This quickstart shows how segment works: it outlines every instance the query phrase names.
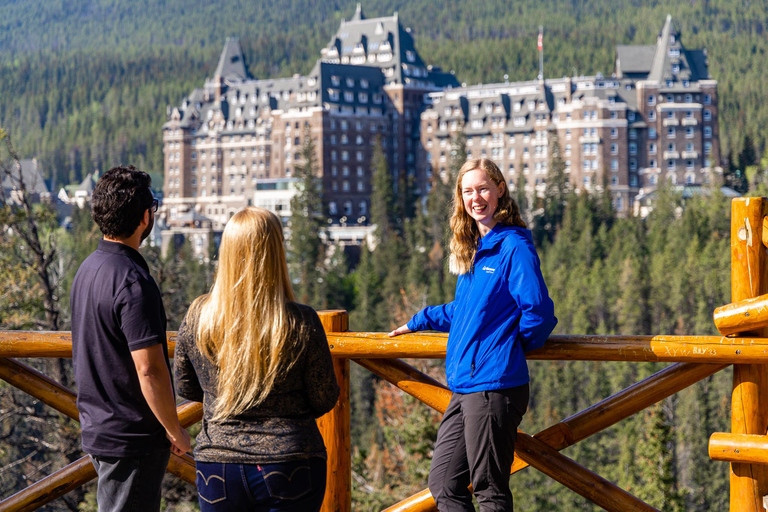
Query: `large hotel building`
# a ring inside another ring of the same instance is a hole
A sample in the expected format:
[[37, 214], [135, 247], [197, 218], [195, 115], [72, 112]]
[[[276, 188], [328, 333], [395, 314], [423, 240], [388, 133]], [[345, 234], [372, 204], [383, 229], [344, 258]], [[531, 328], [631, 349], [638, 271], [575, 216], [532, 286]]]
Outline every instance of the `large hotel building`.
[[709, 77], [705, 50], [685, 50], [673, 21], [668, 17], [654, 46], [618, 46], [614, 74], [460, 87], [456, 77], [424, 62], [416, 50], [412, 33], [401, 25], [398, 15], [367, 20], [359, 7], [351, 20], [343, 21], [309, 75], [278, 79], [254, 79], [248, 73], [238, 41], [228, 39], [213, 76], [170, 111], [163, 129], [165, 159], [164, 206], [166, 222], [172, 227], [205, 225], [218, 230], [238, 209], [251, 204], [263, 205], [286, 215], [295, 168], [302, 163], [300, 151], [307, 133], [315, 142], [316, 154], [330, 226], [368, 226], [371, 188], [371, 157], [376, 143], [381, 144], [394, 177], [409, 177], [417, 195], [427, 193], [430, 181], [447, 170], [453, 137], [463, 130], [470, 157], [488, 157], [499, 163], [512, 189], [523, 182], [531, 193], [542, 190], [547, 176], [552, 145], [556, 137], [571, 185], [579, 190], [598, 190], [608, 186], [619, 214], [630, 212], [633, 198], [654, 189], [661, 180], [696, 185], [707, 183], [721, 172], [718, 136], [717, 82]]

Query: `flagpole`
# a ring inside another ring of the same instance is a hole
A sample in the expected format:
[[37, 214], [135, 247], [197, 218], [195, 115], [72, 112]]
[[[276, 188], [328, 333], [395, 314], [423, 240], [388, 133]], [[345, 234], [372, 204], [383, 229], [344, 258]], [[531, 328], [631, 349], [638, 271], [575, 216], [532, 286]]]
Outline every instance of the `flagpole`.
[[543, 26], [540, 25], [539, 28], [538, 42], [537, 47], [538, 45], [539, 59], [539, 74], [538, 76], [539, 80], [543, 80]]

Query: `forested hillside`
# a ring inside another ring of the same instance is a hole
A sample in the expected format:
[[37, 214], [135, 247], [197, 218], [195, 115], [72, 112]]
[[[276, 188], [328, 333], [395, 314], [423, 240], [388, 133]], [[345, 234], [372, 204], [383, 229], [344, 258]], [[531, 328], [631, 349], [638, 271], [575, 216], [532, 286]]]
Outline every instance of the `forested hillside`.
[[[135, 162], [159, 177], [162, 172], [161, 128], [168, 104], [174, 105], [212, 73], [226, 36], [238, 36], [242, 42], [251, 74], [257, 77], [275, 77], [308, 72], [342, 19], [353, 16], [354, 1], [276, 0], [261, 2], [107, 1], [78, 2], [31, 0], [4, 2], [0, 7], [0, 124], [14, 134], [22, 157], [38, 156], [47, 173], [56, 175], [59, 183], [76, 180], [95, 168], [103, 169], [119, 162]], [[682, 30], [683, 43], [690, 48], [708, 48], [711, 75], [719, 81], [723, 155], [741, 152], [749, 134], [759, 157], [764, 152], [766, 136], [760, 128], [768, 123], [768, 83], [761, 76], [768, 42], [764, 34], [768, 21], [768, 3], [731, 0], [685, 2], [621, 0], [484, 1], [478, 0], [436, 2], [420, 0], [402, 3], [372, 0], [362, 5], [367, 17], [388, 16], [397, 11], [403, 24], [414, 29], [417, 46], [426, 62], [454, 71], [460, 80], [469, 84], [492, 81], [533, 79], [539, 71], [535, 41], [539, 25], [544, 25], [545, 75], [549, 77], [578, 74], [612, 73], [616, 44], [653, 44], [667, 14], [671, 14]]]
[[[87, 172], [123, 161], [138, 164], [159, 178], [162, 171], [161, 127], [168, 104], [176, 104], [212, 72], [226, 36], [239, 36], [252, 74], [263, 78], [308, 72], [342, 17], [351, 17], [355, 2], [288, 1], [199, 3], [179, 1], [24, 1], [0, 3], [0, 125], [12, 135], [22, 157], [36, 157], [60, 182], [79, 179]], [[439, 3], [416, 0], [403, 4], [377, 0], [362, 6], [369, 17], [398, 13], [404, 25], [412, 27], [424, 61], [453, 71], [466, 83], [531, 79], [537, 74], [536, 33], [544, 25], [545, 75], [610, 73], [616, 44], [652, 44], [668, 12], [679, 24], [687, 48], [707, 47], [711, 73], [720, 83], [721, 133], [726, 149], [752, 164], [765, 152], [768, 87], [762, 79], [768, 5], [731, 0], [682, 2], [592, 1], [510, 2], [471, 0]], [[562, 161], [553, 140], [547, 193], [533, 204], [524, 195], [517, 198], [532, 229], [559, 320], [557, 334], [713, 334], [712, 309], [730, 301], [729, 204], [715, 188], [709, 198], [686, 202], [662, 187], [656, 209], [648, 219], [617, 219], [606, 196], [573, 196], [565, 184]], [[372, 221], [377, 225], [375, 250], [363, 249], [353, 269], [343, 253], [321, 244], [320, 198], [301, 194], [293, 210], [309, 213], [292, 219], [292, 231], [305, 234], [290, 241], [290, 269], [299, 299], [319, 309], [341, 307], [350, 310], [352, 331], [384, 331], [401, 324], [420, 308], [452, 299], [456, 279], [446, 271], [448, 213], [452, 187], [437, 181], [423, 208], [401, 209], [380, 147], [373, 161]], [[664, 511], [727, 509], [728, 464], [708, 460], [707, 439], [712, 432], [729, 430], [731, 375], [727, 369], [570, 449], [564, 453]], [[439, 415], [352, 364], [353, 510], [380, 510], [424, 487]], [[68, 290], [74, 271], [100, 238], [86, 210], [75, 212], [71, 231], [60, 230], [51, 211], [35, 210], [41, 234], [56, 252], [60, 264], [49, 266], [60, 325], [45, 324], [44, 289], [17, 233], [0, 230], [0, 329], [68, 329]], [[0, 438], [0, 498], [80, 457], [76, 426], [0, 382]], [[534, 433], [661, 369], [660, 363], [531, 362], [532, 400], [521, 428]], [[190, 257], [190, 247], [184, 246], [162, 258], [156, 248], [142, 249], [163, 294], [171, 329], [177, 328], [190, 302], [210, 287], [214, 268]], [[594, 510], [591, 505], [535, 470], [528, 469], [512, 477], [517, 511]], [[164, 494], [167, 511], [195, 510], [195, 498], [189, 487], [169, 478]], [[48, 506], [53, 510], [95, 510], [93, 486]], [[766, 195], [767, 172], [753, 168], [748, 193]], [[410, 361], [437, 379], [443, 379], [442, 361]], [[306, 190], [314, 190], [311, 157], [297, 170]], [[454, 140], [453, 173], [466, 156], [462, 136]], [[0, 208], [0, 223], [7, 224], [16, 212]], [[62, 365], [54, 368], [67, 384], [71, 370]]]

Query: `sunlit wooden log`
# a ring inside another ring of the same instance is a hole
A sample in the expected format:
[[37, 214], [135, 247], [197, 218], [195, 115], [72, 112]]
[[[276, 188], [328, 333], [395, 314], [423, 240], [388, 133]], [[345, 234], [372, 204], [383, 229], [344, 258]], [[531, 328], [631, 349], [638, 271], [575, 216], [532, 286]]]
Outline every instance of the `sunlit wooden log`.
[[[350, 408], [350, 375], [349, 360], [345, 358], [334, 358], [333, 362], [337, 381], [341, 389], [340, 395], [337, 403], [333, 410], [318, 419], [317, 423], [325, 443], [328, 457], [326, 491], [321, 512], [351, 512], [351, 444], [350, 429], [351, 425]], [[326, 333], [336, 333], [348, 331], [348, 315], [346, 311], [319, 311], [318, 313]]]
[[[712, 364], [731, 364], [735, 362], [768, 363], [768, 339], [753, 337], [730, 338], [722, 336], [679, 336], [667, 335], [645, 336], [580, 336], [560, 335], [550, 337], [544, 347], [527, 353], [526, 357], [531, 360], [567, 360], [693, 362]], [[343, 335], [333, 334], [329, 336], [329, 345], [335, 357], [349, 357], [353, 359], [396, 358], [425, 358], [444, 357], [447, 336], [443, 334], [410, 334], [390, 338], [384, 333], [349, 333]]]
[[[731, 302], [736, 303], [768, 293], [768, 253], [762, 242], [762, 228], [768, 208], [768, 201], [764, 198], [736, 198], [732, 200], [731, 219]], [[768, 426], [768, 376], [764, 365], [754, 364], [735, 364], [734, 368], [731, 416], [731, 433], [736, 434], [765, 434]], [[754, 512], [763, 511], [762, 497], [768, 493], [768, 472], [764, 465], [733, 462], [731, 466], [730, 481], [730, 512]], [[766, 329], [754, 334], [765, 337]]]
[[[638, 499], [558, 453], [557, 450], [519, 431], [516, 453], [530, 465], [532, 460], [536, 461], [533, 465], [538, 469], [543, 465], [550, 465], [554, 459], [559, 462], [547, 470], [546, 474], [591, 500], [593, 495], [600, 494], [599, 504], [626, 508], [605, 508], [609, 510], [654, 510]], [[405, 391], [428, 404], [440, 412], [444, 412], [450, 400], [450, 394], [443, 385], [419, 372], [402, 361], [354, 360], [359, 364]], [[391, 511], [434, 510], [434, 501], [428, 499], [430, 491], [426, 490], [386, 510]]]
[[[43, 357], [72, 358], [72, 352], [71, 331], [0, 331], [0, 357], [16, 358], [27, 357]], [[167, 331], [169, 357], [173, 357], [177, 332], [173, 331]]]
[[[672, 362], [696, 362], [710, 364], [768, 364], [768, 338], [748, 336], [731, 338], [722, 336], [682, 336], [666, 335], [644, 336], [585, 336], [561, 335], [550, 337], [544, 347], [527, 354], [528, 359], [541, 360], [645, 361]], [[440, 333], [419, 333], [390, 338], [384, 333], [333, 333], [328, 338], [332, 353], [337, 358], [444, 358], [447, 335]], [[21, 339], [10, 342], [15, 338], [7, 332], [0, 332], [0, 357], [71, 357], [71, 348], [69, 344], [69, 333], [38, 333], [20, 332]], [[168, 331], [169, 345], [169, 355], [173, 355], [176, 333]], [[55, 342], [39, 345], [30, 338], [31, 333], [35, 339], [56, 338]], [[50, 349], [51, 344], [58, 345]]]
[[[32, 368], [20, 362], [8, 359], [0, 359], [0, 377], [21, 390], [36, 398], [74, 420], [79, 421], [79, 416], [76, 406], [76, 397], [74, 393]], [[85, 473], [70, 465], [34, 484], [13, 496], [22, 496], [18, 500], [34, 502], [35, 509], [96, 477], [95, 470], [91, 473]], [[190, 456], [183, 458], [172, 454], [168, 470], [193, 485], [195, 478], [194, 463]], [[185, 428], [199, 421], [202, 417], [202, 404], [194, 402], [186, 401], [177, 407], [180, 422]], [[78, 485], [70, 485], [68, 480], [72, 474], [77, 476]], [[0, 510], [3, 510], [7, 500], [0, 503]], [[62, 486], [67, 489], [59, 494], [58, 490]], [[79, 459], [75, 464], [80, 464], [83, 459]], [[89, 465], [91, 460], [85, 457]], [[92, 475], [83, 481], [86, 475]], [[8, 510], [19, 510], [15, 508]]]
[[96, 478], [97, 475], [89, 457], [85, 456], [57, 471], [0, 502], [0, 512], [14, 512], [35, 510]]
[[52, 407], [66, 416], [79, 421], [79, 415], [76, 405], [76, 398], [73, 392], [31, 367], [12, 359], [0, 358], [0, 377], [8, 383]]
[[724, 335], [728, 335], [761, 329], [768, 326], [768, 293], [757, 297], [745, 299], [741, 301], [722, 306], [715, 309], [713, 317], [716, 326], [719, 332]]
[[167, 466], [167, 470], [177, 476], [181, 479], [194, 486], [196, 477], [196, 468], [194, 459], [187, 454], [180, 456], [172, 455]]
[[756, 435], [721, 433], [713, 433], [710, 438], [709, 443], [709, 455], [712, 460], [759, 464], [768, 464], [768, 435]]
[[519, 432], [515, 451], [517, 456], [525, 460], [528, 464], [589, 500], [610, 512], [621, 512], [640, 511], [649, 512], [657, 510], [620, 488], [561, 454], [545, 443], [535, 438]]

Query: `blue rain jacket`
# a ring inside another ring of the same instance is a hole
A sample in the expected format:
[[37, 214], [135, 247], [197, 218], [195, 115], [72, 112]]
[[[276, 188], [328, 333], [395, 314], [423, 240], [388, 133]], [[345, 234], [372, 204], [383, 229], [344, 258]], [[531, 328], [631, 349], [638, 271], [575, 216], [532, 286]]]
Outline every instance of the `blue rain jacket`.
[[458, 277], [454, 301], [443, 305], [427, 307], [415, 315], [407, 324], [412, 331], [429, 330], [449, 332], [446, 360], [446, 373], [448, 386], [453, 392], [466, 393], [515, 387], [529, 382], [528, 369], [524, 353], [542, 346], [557, 323], [553, 304], [541, 274], [539, 258], [533, 245], [530, 231], [524, 228], [497, 224], [486, 236], [480, 239], [472, 270]]

